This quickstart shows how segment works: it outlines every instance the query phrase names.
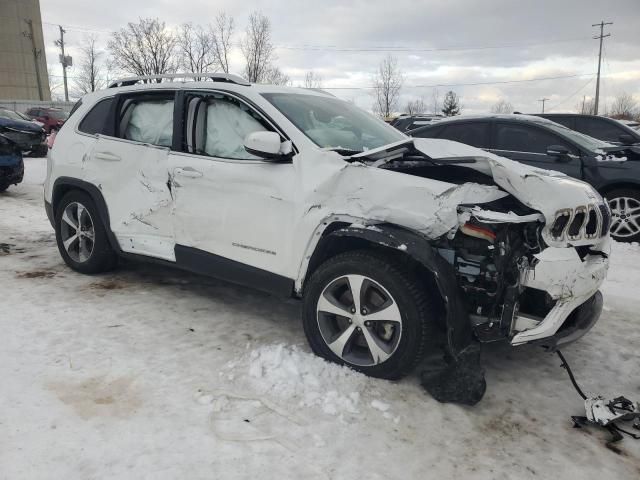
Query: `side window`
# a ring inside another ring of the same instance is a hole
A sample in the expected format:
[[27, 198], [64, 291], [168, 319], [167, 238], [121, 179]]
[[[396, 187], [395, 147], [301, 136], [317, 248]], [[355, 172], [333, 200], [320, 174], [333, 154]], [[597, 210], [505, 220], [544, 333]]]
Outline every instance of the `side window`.
[[595, 117], [591, 118], [578, 118], [576, 121], [576, 130], [589, 136], [609, 142], [620, 142], [619, 136], [626, 133], [624, 129], [616, 125], [612, 122]]
[[571, 152], [575, 152], [575, 148], [570, 144], [564, 141], [559, 137], [540, 128], [532, 127], [527, 125], [505, 124], [498, 124], [496, 136], [496, 149], [501, 150], [525, 152], [538, 153], [542, 154], [546, 153], [548, 145], [561, 145], [567, 147]]
[[171, 147], [173, 138], [173, 122], [174, 94], [168, 95], [147, 95], [125, 99], [121, 104], [119, 110], [118, 137], [125, 139], [160, 146]]
[[254, 160], [260, 158], [247, 152], [244, 147], [245, 137], [251, 132], [272, 130], [268, 124], [254, 111], [244, 103], [233, 97], [222, 94], [208, 94], [206, 95], [188, 96], [186, 100], [185, 147], [188, 152], [220, 158]]
[[79, 131], [90, 134], [105, 134], [106, 121], [110, 111], [113, 100], [113, 97], [99, 101], [88, 113], [87, 113], [78, 126]]
[[489, 148], [489, 142], [490, 124], [486, 122], [474, 122], [472, 123], [463, 123], [453, 124], [445, 126], [439, 137], [445, 139], [455, 141], [480, 148]]
[[442, 131], [442, 127], [428, 127], [430, 128], [425, 128], [415, 132], [411, 133], [411, 136], [418, 138], [438, 138], [441, 131]]

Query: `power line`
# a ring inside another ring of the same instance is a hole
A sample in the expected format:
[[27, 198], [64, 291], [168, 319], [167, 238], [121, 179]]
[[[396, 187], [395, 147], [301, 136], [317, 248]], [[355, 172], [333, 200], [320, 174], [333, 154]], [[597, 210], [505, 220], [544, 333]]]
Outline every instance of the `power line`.
[[552, 111], [562, 105], [569, 100], [586, 88], [591, 82], [593, 82], [594, 78], [590, 78], [588, 81], [577, 90], [567, 97], [560, 102], [547, 110]]
[[[420, 47], [396, 45], [384, 45], [365, 47], [330, 45], [322, 45], [304, 44], [298, 45], [276, 44], [273, 47], [286, 50], [300, 50], [344, 52], [435, 52], [487, 50], [507, 48], [520, 48], [534, 46], [583, 41], [589, 37], [575, 37], [535, 42], [530, 42], [503, 44], [480, 46], [475, 45], [471, 46]], [[71, 25], [63, 25], [66, 29], [86, 32], [114, 34], [114, 30], [100, 29], [93, 27], [83, 27]], [[42, 22], [43, 24], [58, 27], [58, 24], [47, 22]], [[240, 43], [234, 43], [234, 46], [240, 46]]]
[[521, 48], [531, 46], [545, 45], [559, 43], [583, 41], [589, 37], [582, 37], [578, 38], [562, 39], [541, 42], [521, 43], [481, 46], [458, 46], [436, 47], [417, 47], [395, 46], [350, 47], [332, 45], [273, 45], [277, 48], [292, 50], [309, 50], [320, 51], [343, 52], [428, 52], [485, 50], [507, 48]]
[[[474, 86], [506, 84], [512, 84], [550, 80], [573, 78], [594, 75], [596, 73], [583, 73], [581, 74], [577, 74], [548, 77], [542, 77], [526, 79], [497, 81], [464, 83], [440, 84], [433, 84], [427, 85], [423, 84], [417, 85], [404, 85], [405, 88], [426, 88], [449, 87]], [[376, 87], [370, 86], [357, 86], [345, 87], [347, 86], [333, 87], [323, 86], [323, 89], [328, 90], [349, 90], [372, 89]]]

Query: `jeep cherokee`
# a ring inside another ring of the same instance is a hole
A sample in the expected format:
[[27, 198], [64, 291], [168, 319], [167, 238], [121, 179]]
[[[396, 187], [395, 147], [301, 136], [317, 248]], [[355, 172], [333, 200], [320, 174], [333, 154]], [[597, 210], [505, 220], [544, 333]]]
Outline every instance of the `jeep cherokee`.
[[119, 80], [104, 90], [84, 96], [58, 134], [49, 158], [44, 200], [62, 258], [74, 270], [89, 274], [113, 269], [119, 256], [145, 258], [285, 296], [303, 299], [303, 328], [314, 353], [376, 377], [398, 378], [408, 373], [439, 338], [453, 362], [478, 343], [503, 339], [514, 345], [537, 343], [553, 348], [581, 337], [597, 321], [602, 307], [601, 285], [608, 269], [610, 210], [592, 186], [559, 173], [533, 168], [470, 146], [446, 140], [410, 138], [356, 107], [322, 91], [251, 84], [234, 75], [211, 74], [196, 82], [179, 81], [184, 75], [162, 77], [172, 82], [148, 82], [156, 77]]

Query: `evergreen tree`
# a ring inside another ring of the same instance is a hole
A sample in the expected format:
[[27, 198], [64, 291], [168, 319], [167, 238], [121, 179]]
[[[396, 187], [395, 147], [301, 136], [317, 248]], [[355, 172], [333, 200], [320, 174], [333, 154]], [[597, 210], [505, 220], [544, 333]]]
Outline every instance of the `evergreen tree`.
[[448, 91], [445, 96], [443, 103], [442, 113], [447, 117], [452, 116], [459, 115], [461, 111], [461, 107], [459, 99], [456, 93], [452, 91]]

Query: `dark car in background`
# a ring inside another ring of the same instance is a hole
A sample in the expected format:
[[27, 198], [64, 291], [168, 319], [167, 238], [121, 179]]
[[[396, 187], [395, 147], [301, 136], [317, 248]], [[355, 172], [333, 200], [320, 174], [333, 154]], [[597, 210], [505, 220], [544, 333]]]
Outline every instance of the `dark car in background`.
[[448, 139], [484, 149], [498, 155], [541, 168], [560, 171], [591, 184], [599, 193], [608, 199], [612, 215], [611, 235], [618, 241], [640, 241], [640, 146], [629, 146], [613, 145], [582, 134], [552, 121], [536, 116], [513, 114], [506, 115], [460, 116], [442, 120], [427, 126], [407, 132], [413, 137]]
[[0, 134], [0, 192], [4, 192], [10, 185], [18, 184], [23, 180], [24, 170], [24, 165], [22, 155], [20, 149], [16, 144], [1, 133]]
[[442, 115], [424, 114], [420, 114], [416, 115], [402, 115], [390, 122], [390, 125], [399, 130], [404, 132], [418, 128], [422, 126], [429, 125], [433, 122], [438, 120], [444, 118]]
[[596, 115], [576, 114], [544, 113], [534, 115], [545, 118], [565, 126], [571, 129], [589, 136], [609, 143], [623, 145], [631, 145], [640, 143], [640, 131], [634, 129], [631, 125], [619, 120]]
[[27, 110], [25, 113], [29, 118], [34, 119], [42, 123], [47, 134], [54, 130], [59, 130], [62, 126], [68, 117], [68, 113], [58, 108], [33, 107]]
[[7, 109], [0, 108], [0, 134], [10, 140], [19, 148], [21, 152], [35, 156], [46, 156], [48, 148], [45, 142], [46, 138], [44, 128], [33, 122], [25, 120], [17, 113]]

